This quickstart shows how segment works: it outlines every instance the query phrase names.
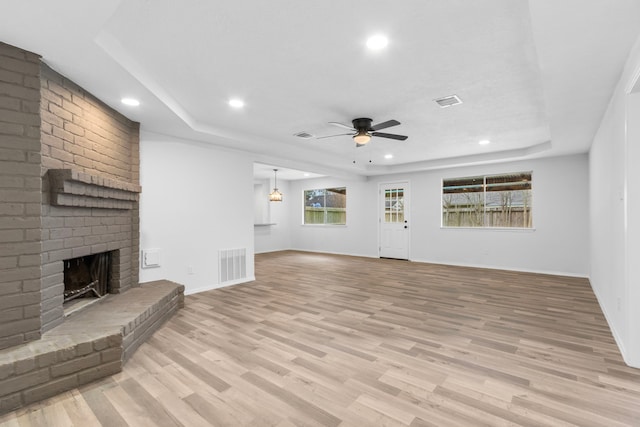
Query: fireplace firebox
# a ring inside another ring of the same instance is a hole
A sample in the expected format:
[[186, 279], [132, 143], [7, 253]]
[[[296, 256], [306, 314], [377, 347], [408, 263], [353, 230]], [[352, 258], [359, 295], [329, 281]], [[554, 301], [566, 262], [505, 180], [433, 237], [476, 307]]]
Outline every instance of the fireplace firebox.
[[103, 297], [110, 292], [110, 285], [112, 273], [112, 252], [111, 251], [64, 260], [64, 300], [65, 306], [71, 305], [71, 301], [79, 299], [98, 299]]

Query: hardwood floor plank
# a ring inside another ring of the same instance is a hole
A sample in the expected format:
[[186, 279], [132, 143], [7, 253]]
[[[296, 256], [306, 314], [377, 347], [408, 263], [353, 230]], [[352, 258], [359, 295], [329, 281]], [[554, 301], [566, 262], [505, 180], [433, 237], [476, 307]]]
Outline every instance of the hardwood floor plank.
[[498, 404], [493, 404], [482, 399], [482, 393], [462, 393], [459, 386], [457, 391], [445, 386], [437, 386], [433, 393], [435, 393], [461, 403], [471, 408], [476, 409], [476, 416], [478, 420], [483, 420], [489, 425], [494, 425], [500, 422], [499, 420], [520, 426], [529, 427], [540, 427], [540, 422], [511, 411]]
[[128, 424], [119, 412], [104, 395], [104, 391], [117, 386], [110, 378], [81, 388], [80, 392], [83, 398], [99, 422], [103, 426], [126, 427]]
[[239, 416], [243, 414], [230, 406], [225, 405], [223, 401], [219, 401], [208, 397], [204, 397], [198, 393], [194, 393], [183, 400], [201, 416], [212, 425], [234, 427], [240, 425], [244, 425], [248, 423], [252, 420], [252, 416]]
[[[239, 421], [238, 426], [253, 426], [286, 425], [286, 418], [289, 414], [281, 409], [279, 405], [270, 405], [268, 401], [255, 399], [235, 387], [225, 392], [224, 401], [226, 408], [231, 408], [233, 414]], [[249, 420], [246, 423], [242, 421], [245, 417]]]
[[202, 365], [192, 361], [187, 357], [175, 351], [171, 351], [166, 355], [170, 358], [175, 361], [178, 365], [187, 370], [192, 374], [208, 384], [219, 392], [229, 389], [230, 385], [208, 370]]
[[[185, 376], [183, 375], [183, 371], [179, 370], [175, 365], [168, 365], [160, 372], [153, 374], [154, 378], [166, 388], [169, 392], [173, 394], [178, 398], [183, 398], [194, 393], [193, 384], [185, 385]], [[163, 395], [167, 393], [159, 393], [159, 395]]]
[[585, 427], [601, 427], [605, 426], [609, 427], [620, 426], [632, 426], [635, 424], [629, 424], [619, 423], [615, 421], [602, 418], [598, 416], [594, 417], [590, 414], [585, 414], [584, 412], [562, 406], [546, 400], [540, 401], [529, 396], [525, 397], [520, 397], [516, 396], [513, 400], [514, 405], [517, 405], [527, 409], [552, 416], [553, 418], [568, 422], [576, 426]]
[[55, 423], [59, 425], [65, 425], [69, 426], [73, 425], [72, 422], [64, 408], [63, 402], [59, 401], [59, 399], [54, 398], [52, 399], [48, 399], [45, 404], [42, 405], [41, 413], [36, 413], [36, 412], [29, 414], [28, 418], [29, 425], [46, 427], [51, 425], [51, 420], [56, 420]]
[[[164, 407], [167, 412], [171, 414], [172, 418], [179, 421], [183, 426], [194, 427], [210, 427], [212, 424], [183, 400], [185, 399], [177, 399], [173, 393], [158, 395], [157, 401]], [[136, 425], [133, 423], [132, 427]]]
[[304, 344], [288, 338], [279, 335], [263, 329], [258, 329], [256, 332], [259, 334], [269, 338], [273, 340], [278, 341], [286, 345], [317, 357], [325, 357], [326, 353]]
[[587, 279], [400, 261], [286, 251], [256, 255], [255, 281], [187, 296], [184, 307], [133, 354], [121, 373], [71, 392], [0, 417], [0, 426], [23, 427], [56, 425], [87, 426], [297, 426], [489, 427], [502, 426], [605, 427], [640, 426], [640, 370], [629, 368], [624, 363]]
[[338, 426], [341, 420], [324, 410], [318, 407], [290, 392], [279, 387], [257, 375], [251, 372], [248, 372], [242, 375], [242, 378], [272, 395], [280, 399], [286, 404], [301, 412], [305, 415], [316, 421], [321, 425], [326, 426]]
[[358, 397], [356, 401], [360, 404], [368, 407], [390, 418], [398, 421], [404, 425], [410, 425], [413, 421], [415, 417], [410, 412], [406, 412], [392, 403], [391, 403], [386, 399], [379, 399], [372, 397], [365, 393]]
[[99, 424], [99, 420], [89, 406], [82, 395], [77, 389], [70, 392], [73, 397], [63, 400], [63, 406], [70, 420], [70, 425], [76, 426], [91, 425], [95, 425]]
[[403, 427], [408, 425], [404, 423], [388, 416], [368, 406], [357, 401], [350, 405], [349, 410], [356, 416], [358, 421], [354, 423], [347, 423], [347, 425], [356, 426], [373, 426], [396, 427]]
[[122, 388], [128, 395], [132, 402], [136, 402], [140, 407], [145, 408], [145, 413], [153, 424], [170, 427], [171, 426], [182, 426], [181, 422], [173, 417], [158, 401], [157, 398], [163, 394], [161, 393], [157, 394], [155, 397], [150, 394], [137, 381], [132, 378], [130, 378], [119, 383]]
[[103, 394], [117, 412], [125, 421], [127, 425], [133, 426], [152, 427], [156, 426], [156, 423], [154, 423], [150, 412], [131, 399], [127, 392], [121, 387], [112, 387], [105, 390]]

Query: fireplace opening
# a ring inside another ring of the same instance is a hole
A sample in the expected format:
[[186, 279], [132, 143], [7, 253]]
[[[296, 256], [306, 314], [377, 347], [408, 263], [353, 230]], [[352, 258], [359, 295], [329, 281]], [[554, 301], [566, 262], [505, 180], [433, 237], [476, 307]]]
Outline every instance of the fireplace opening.
[[65, 316], [98, 300], [108, 294], [110, 290], [112, 255], [111, 251], [65, 260], [64, 261], [64, 308]]

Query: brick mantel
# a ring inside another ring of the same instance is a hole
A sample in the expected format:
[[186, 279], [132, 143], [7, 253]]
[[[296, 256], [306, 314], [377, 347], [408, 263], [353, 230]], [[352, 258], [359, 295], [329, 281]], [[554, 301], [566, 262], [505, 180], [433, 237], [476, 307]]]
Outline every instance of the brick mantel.
[[48, 172], [51, 192], [50, 203], [56, 206], [86, 207], [112, 209], [132, 209], [138, 200], [141, 189], [139, 185], [86, 173], [70, 169], [50, 169]]

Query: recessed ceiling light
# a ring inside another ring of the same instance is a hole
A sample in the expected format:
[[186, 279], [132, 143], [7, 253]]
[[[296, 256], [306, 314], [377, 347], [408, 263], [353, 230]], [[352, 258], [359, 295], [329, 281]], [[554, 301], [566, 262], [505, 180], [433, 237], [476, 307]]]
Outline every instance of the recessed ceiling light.
[[386, 159], [390, 159], [393, 158], [393, 155], [391, 154], [387, 154], [383, 157]]
[[121, 101], [124, 104], [130, 106], [138, 106], [140, 105], [140, 101], [136, 100], [138, 99], [128, 98], [122, 98]]
[[235, 98], [229, 100], [229, 105], [234, 108], [239, 108], [237, 109], [244, 107], [244, 101], [243, 101], [240, 99]]
[[486, 139], [484, 140], [480, 140], [479, 143], [481, 145], [485, 145], [490, 144], [490, 140], [486, 140]]
[[380, 50], [385, 48], [388, 44], [388, 39], [386, 36], [378, 34], [379, 35], [370, 36], [372, 37], [368, 38], [366, 43], [367, 47], [371, 50]]
[[306, 177], [309, 177], [311, 175], [308, 173], [304, 173], [305, 178]]

